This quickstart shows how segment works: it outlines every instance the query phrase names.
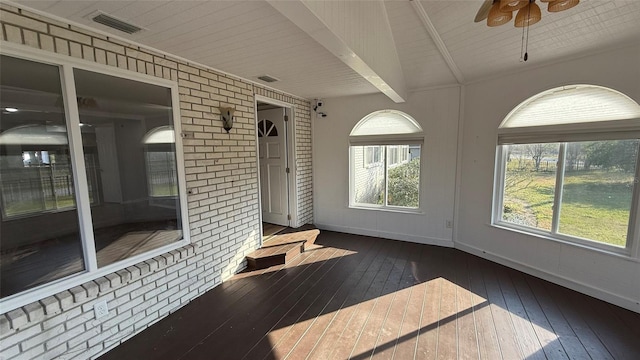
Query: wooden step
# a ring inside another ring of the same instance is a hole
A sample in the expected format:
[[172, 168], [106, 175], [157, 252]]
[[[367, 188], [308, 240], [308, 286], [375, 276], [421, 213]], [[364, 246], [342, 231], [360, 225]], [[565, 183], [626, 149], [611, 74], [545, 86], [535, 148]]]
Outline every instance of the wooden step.
[[277, 265], [285, 264], [287, 260], [290, 260], [304, 251], [304, 245], [307, 240], [302, 240], [298, 241], [282, 244], [263, 247], [246, 256], [248, 268], [252, 270], [262, 269]]

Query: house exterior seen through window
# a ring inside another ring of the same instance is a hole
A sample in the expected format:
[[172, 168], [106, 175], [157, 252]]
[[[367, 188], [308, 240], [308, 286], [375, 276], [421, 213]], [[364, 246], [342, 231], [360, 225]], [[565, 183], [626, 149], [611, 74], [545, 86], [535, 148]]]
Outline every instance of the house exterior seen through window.
[[365, 117], [355, 126], [350, 135], [350, 206], [354, 207], [384, 209], [411, 210], [419, 209], [420, 205], [421, 151], [423, 140], [422, 130], [415, 120], [405, 113], [392, 110], [385, 110], [375, 112]]
[[504, 227], [616, 252], [628, 253], [639, 235], [636, 230], [638, 203], [638, 151], [640, 144], [640, 106], [622, 93], [598, 86], [576, 85], [553, 89], [534, 96], [517, 107], [505, 119], [499, 128], [493, 223]]

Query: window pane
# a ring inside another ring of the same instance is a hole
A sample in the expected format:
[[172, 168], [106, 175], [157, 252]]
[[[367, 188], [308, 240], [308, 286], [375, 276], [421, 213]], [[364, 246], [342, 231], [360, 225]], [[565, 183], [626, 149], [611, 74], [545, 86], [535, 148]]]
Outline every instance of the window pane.
[[393, 148], [393, 159], [389, 157], [388, 170], [388, 205], [412, 208], [419, 208], [420, 164], [420, 145], [403, 146], [388, 146], [387, 153]]
[[170, 89], [163, 87], [77, 69], [74, 70], [85, 156], [90, 156], [97, 169], [95, 194], [98, 205], [91, 207], [98, 262], [99, 267], [181, 240], [182, 234], [176, 165], [175, 139]]
[[626, 246], [628, 228], [634, 184], [635, 171], [639, 140], [621, 140], [571, 143], [567, 145], [566, 161], [559, 224], [559, 232], [566, 234], [622, 247]]
[[84, 264], [74, 189], [71, 160], [59, 71], [58, 67], [1, 55], [0, 80], [0, 107], [2, 111], [0, 125], [0, 188], [2, 212], [2, 223], [0, 227], [1, 248], [0, 263], [0, 295], [5, 297], [84, 270]]
[[554, 198], [556, 179], [556, 171], [559, 148], [559, 144], [525, 144], [523, 145], [512, 145], [504, 146], [506, 167], [503, 198], [502, 220], [507, 222], [551, 231]]
[[382, 160], [384, 152], [384, 146], [352, 146], [351, 149], [353, 158], [354, 190], [354, 199], [355, 203], [364, 204], [384, 205], [384, 201], [385, 181], [384, 164]]

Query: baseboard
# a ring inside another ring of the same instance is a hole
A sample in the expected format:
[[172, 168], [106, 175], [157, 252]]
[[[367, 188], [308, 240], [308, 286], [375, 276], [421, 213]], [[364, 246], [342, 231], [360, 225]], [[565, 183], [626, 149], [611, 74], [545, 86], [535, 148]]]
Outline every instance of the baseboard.
[[417, 236], [408, 234], [404, 234], [359, 228], [316, 223], [315, 226], [322, 230], [333, 231], [359, 235], [369, 236], [410, 242], [431, 245], [435, 245], [445, 247], [454, 247], [454, 244], [452, 240], [439, 238]]
[[635, 312], [640, 313], [640, 301], [615, 294], [606, 291], [578, 281], [551, 273], [547, 271], [516, 261], [506, 258], [500, 255], [483, 250], [473, 246], [457, 242], [454, 247], [460, 250], [517, 270], [556, 284], [579, 292], [624, 308]]

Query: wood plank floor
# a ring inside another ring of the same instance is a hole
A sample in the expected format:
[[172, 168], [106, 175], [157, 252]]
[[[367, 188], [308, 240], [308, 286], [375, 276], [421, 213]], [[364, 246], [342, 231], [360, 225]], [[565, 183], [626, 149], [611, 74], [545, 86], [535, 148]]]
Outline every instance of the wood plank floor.
[[258, 271], [241, 273], [104, 355], [103, 359], [474, 359], [639, 359], [640, 352], [640, 315], [462, 252], [458, 250], [322, 231], [315, 242], [319, 247], [300, 255], [289, 264]]

